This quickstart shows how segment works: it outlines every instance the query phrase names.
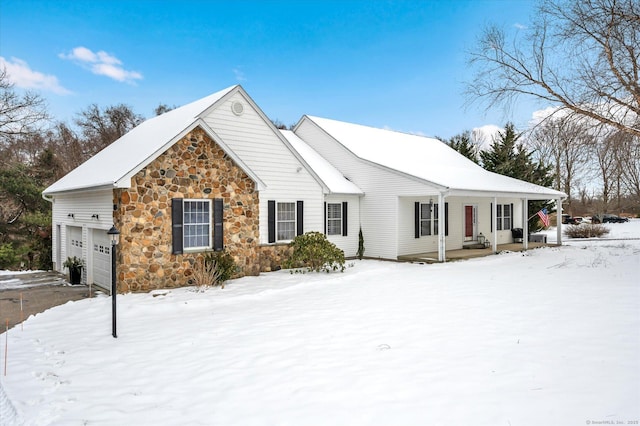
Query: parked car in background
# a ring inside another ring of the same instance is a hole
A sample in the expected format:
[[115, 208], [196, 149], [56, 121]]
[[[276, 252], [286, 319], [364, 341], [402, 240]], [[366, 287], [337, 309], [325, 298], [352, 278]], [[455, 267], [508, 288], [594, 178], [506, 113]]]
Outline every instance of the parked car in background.
[[595, 223], [619, 223], [628, 222], [628, 218], [624, 217], [622, 217], [612, 214], [603, 214], [601, 215], [594, 215], [592, 218], [592, 222]]
[[567, 214], [563, 214], [562, 217], [562, 223], [565, 224], [569, 224], [576, 225], [580, 223], [581, 223], [582, 218], [580, 217], [571, 217], [571, 216]]

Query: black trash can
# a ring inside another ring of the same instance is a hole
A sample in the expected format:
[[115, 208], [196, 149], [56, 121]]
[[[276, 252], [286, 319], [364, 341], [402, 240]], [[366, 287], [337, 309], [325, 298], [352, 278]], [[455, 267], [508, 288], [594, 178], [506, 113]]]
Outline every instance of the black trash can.
[[519, 243], [523, 242], [523, 229], [521, 228], [512, 228], [512, 234], [513, 242], [515, 243]]

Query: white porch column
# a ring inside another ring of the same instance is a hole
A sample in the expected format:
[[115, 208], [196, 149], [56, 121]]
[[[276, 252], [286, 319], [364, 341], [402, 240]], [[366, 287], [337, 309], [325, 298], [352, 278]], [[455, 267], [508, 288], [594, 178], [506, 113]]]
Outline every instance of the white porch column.
[[442, 262], [446, 261], [446, 257], [445, 252], [446, 248], [445, 239], [445, 222], [446, 218], [445, 209], [444, 197], [441, 193], [438, 196], [438, 261]]
[[563, 199], [559, 198], [554, 201], [556, 201], [557, 219], [557, 243], [558, 245], [562, 245], [562, 200]]
[[523, 247], [526, 251], [528, 248], [528, 216], [529, 218], [528, 211], [528, 199], [526, 198], [524, 199], [523, 200], [522, 210], [523, 224], [522, 228], [523, 230]]
[[497, 253], [497, 219], [496, 221], [497, 213], [497, 197], [493, 197], [493, 208], [491, 212], [491, 216], [492, 230], [493, 230], [492, 235], [492, 249], [493, 253]]

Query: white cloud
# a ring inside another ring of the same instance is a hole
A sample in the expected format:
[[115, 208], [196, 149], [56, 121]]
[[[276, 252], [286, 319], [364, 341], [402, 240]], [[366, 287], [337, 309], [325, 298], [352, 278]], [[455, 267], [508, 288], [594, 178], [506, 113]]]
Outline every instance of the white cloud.
[[245, 77], [244, 73], [240, 67], [237, 67], [233, 69], [233, 72], [237, 81], [240, 82], [246, 81], [246, 77]]
[[493, 124], [488, 124], [480, 127], [474, 128], [471, 133], [472, 139], [473, 142], [478, 145], [479, 149], [484, 151], [491, 149], [494, 139], [498, 136], [499, 132], [504, 131], [504, 128]]
[[57, 77], [32, 70], [26, 61], [13, 57], [8, 61], [3, 57], [0, 56], [0, 67], [6, 70], [9, 81], [18, 87], [26, 89], [34, 89], [48, 91], [61, 95], [71, 94], [69, 90], [60, 85]]
[[127, 70], [122, 66], [122, 62], [118, 58], [103, 51], [94, 52], [86, 47], [80, 46], [75, 48], [68, 54], [60, 54], [59, 57], [63, 59], [70, 60], [88, 69], [93, 73], [97, 75], [102, 75], [117, 81], [129, 83], [133, 84], [137, 80], [143, 79], [143, 75], [136, 71]]
[[524, 30], [528, 28], [527, 26], [519, 23], [515, 23], [514, 26], [516, 29], [520, 30]]

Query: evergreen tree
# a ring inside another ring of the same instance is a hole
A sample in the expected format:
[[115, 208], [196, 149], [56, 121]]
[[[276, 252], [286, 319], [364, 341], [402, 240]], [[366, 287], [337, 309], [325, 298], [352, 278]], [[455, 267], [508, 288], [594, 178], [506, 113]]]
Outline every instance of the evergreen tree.
[[[494, 139], [491, 149], [480, 153], [483, 166], [486, 170], [546, 187], [552, 186], [554, 179], [551, 165], [546, 165], [540, 161], [536, 162], [532, 159], [532, 152], [527, 151], [526, 147], [518, 141], [521, 135], [517, 133], [512, 123], [507, 123], [504, 132], [500, 132], [498, 137]], [[554, 203], [549, 201], [529, 201], [529, 211], [530, 215], [546, 207], [548, 212], [555, 211]], [[543, 227], [537, 215], [533, 214], [529, 221], [529, 230], [534, 233]]]
[[446, 142], [450, 147], [466, 157], [477, 164], [479, 164], [478, 154], [478, 150], [471, 140], [471, 134], [468, 130], [461, 133], [450, 138], [448, 142]]

